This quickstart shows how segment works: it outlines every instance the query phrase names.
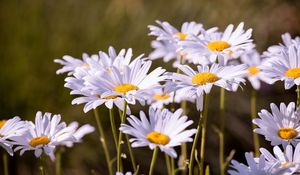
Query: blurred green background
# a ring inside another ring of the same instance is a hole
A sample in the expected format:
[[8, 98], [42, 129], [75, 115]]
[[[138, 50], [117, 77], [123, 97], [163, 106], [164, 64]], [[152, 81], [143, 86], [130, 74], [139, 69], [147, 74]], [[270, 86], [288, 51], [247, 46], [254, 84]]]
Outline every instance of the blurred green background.
[[[71, 106], [71, 100], [70, 91], [63, 86], [65, 75], [56, 75], [55, 71], [62, 66], [53, 63], [53, 60], [67, 54], [81, 59], [82, 53], [94, 54], [101, 50], [106, 52], [109, 46], [113, 46], [118, 50], [122, 48], [133, 48], [135, 57], [142, 53], [149, 54], [151, 50], [150, 43], [154, 38], [148, 36], [147, 25], [153, 24], [156, 19], [167, 21], [179, 28], [184, 21], [194, 21], [203, 23], [206, 28], [217, 26], [222, 30], [230, 23], [237, 24], [243, 20], [247, 28], [253, 28], [253, 36], [259, 51], [263, 51], [270, 45], [281, 42], [280, 35], [285, 32], [290, 32], [293, 37], [300, 34], [300, 1], [296, 0], [178, 0], [167, 1], [159, 0], [67, 0], [62, 1], [54, 0], [1, 0], [0, 5], [0, 19], [1, 23], [0, 32], [0, 61], [0, 118], [8, 118], [18, 115], [27, 120], [33, 120], [37, 111], [56, 113], [62, 114], [63, 120], [69, 123], [74, 120], [84, 123], [94, 123], [92, 113], [84, 114], [81, 106]], [[245, 87], [237, 93], [226, 93], [226, 153], [233, 149], [238, 150], [234, 158], [244, 162], [244, 151], [252, 151], [252, 135], [250, 123], [250, 105], [249, 101], [250, 91], [249, 87]], [[84, 142], [70, 149], [66, 149], [63, 158], [64, 174], [72, 174], [76, 175], [87, 174], [107, 174], [104, 156], [97, 141], [97, 132], [85, 137]], [[269, 103], [273, 102], [277, 103], [282, 101], [286, 102], [295, 101], [296, 95], [293, 89], [285, 91], [281, 82], [273, 86], [264, 85], [259, 93], [258, 110], [265, 108], [269, 109]], [[21, 157], [17, 155], [10, 159], [10, 170], [12, 174], [38, 174], [36, 158], [29, 151]], [[207, 163], [211, 165], [213, 175], [218, 173], [218, 137], [209, 127], [206, 157]], [[134, 149], [142, 173], [147, 173], [152, 152], [146, 149]], [[209, 124], [218, 124], [218, 96], [219, 90], [215, 87], [210, 103]], [[166, 174], [165, 166], [162, 158], [157, 163], [156, 174]], [[101, 112], [103, 122], [109, 126], [107, 111], [103, 108]], [[188, 114], [192, 119], [197, 119], [198, 115], [193, 107]], [[154, 66], [165, 66], [171, 71], [171, 66], [155, 60]], [[48, 168], [49, 174], [54, 174], [53, 170], [54, 164], [48, 160]], [[134, 113], [142, 108], [135, 106]], [[268, 147], [269, 142], [264, 142], [263, 146]], [[107, 128], [108, 134], [111, 137], [109, 128]], [[114, 153], [112, 145], [111, 152]]]

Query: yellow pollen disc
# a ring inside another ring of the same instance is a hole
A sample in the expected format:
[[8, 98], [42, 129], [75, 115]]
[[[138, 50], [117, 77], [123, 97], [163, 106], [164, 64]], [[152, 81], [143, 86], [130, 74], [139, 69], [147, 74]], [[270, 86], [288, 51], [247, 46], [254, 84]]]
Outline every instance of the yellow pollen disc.
[[210, 50], [215, 51], [223, 51], [225, 49], [230, 47], [230, 44], [224, 41], [211, 41], [213, 42], [209, 42], [207, 46]]
[[297, 136], [298, 133], [297, 132], [294, 128], [280, 128], [278, 132], [278, 136], [281, 138], [285, 140], [289, 140], [292, 139]]
[[114, 87], [114, 90], [117, 92], [123, 93], [124, 94], [129, 91], [136, 90], [138, 89], [137, 86], [136, 86], [132, 84], [121, 84], [119, 85]]
[[85, 63], [80, 66], [82, 67], [87, 67], [91, 66], [87, 63]]
[[167, 135], [154, 131], [152, 132], [151, 132], [146, 136], [148, 140], [152, 143], [163, 145], [165, 145], [169, 143], [170, 139]]
[[254, 75], [258, 73], [259, 71], [260, 73], [260, 69], [256, 67], [250, 67], [246, 70], [248, 70], [248, 74], [250, 75]]
[[157, 93], [159, 94], [155, 94], [153, 97], [153, 99], [157, 100], [157, 101], [161, 100], [165, 100], [169, 98], [171, 96], [167, 93], [168, 94], [163, 94]]
[[49, 143], [50, 141], [51, 140], [47, 137], [45, 136], [41, 136], [39, 137], [33, 138], [29, 143], [30, 146], [35, 147], [39, 145], [45, 145]]
[[109, 100], [110, 99], [114, 99], [118, 97], [119, 96], [108, 96], [103, 99], [105, 99]]
[[179, 32], [176, 34], [180, 39], [181, 40], [185, 40], [185, 39], [187, 36], [188, 35], [181, 32]]
[[280, 165], [284, 167], [289, 165], [291, 163], [289, 162], [284, 162], [286, 163], [283, 163]]
[[0, 120], [0, 129], [3, 127], [6, 122], [6, 120]]
[[290, 78], [294, 78], [295, 79], [300, 77], [300, 68], [291, 68], [293, 69], [289, 69], [289, 70], [285, 72], [285, 76]]
[[192, 79], [192, 83], [198, 85], [204, 85], [208, 83], [212, 83], [219, 80], [219, 76], [218, 78], [217, 75], [213, 73], [207, 72], [201, 72], [203, 73], [199, 73], [193, 76]]

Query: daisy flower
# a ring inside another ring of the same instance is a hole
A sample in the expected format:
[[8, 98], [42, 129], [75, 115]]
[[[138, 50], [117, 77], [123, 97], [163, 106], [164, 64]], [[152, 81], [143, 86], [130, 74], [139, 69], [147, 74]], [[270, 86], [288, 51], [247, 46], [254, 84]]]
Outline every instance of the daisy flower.
[[20, 156], [26, 151], [34, 151], [35, 157], [40, 157], [43, 152], [47, 155], [53, 160], [55, 159], [54, 152], [56, 146], [68, 141], [76, 141], [76, 138], [74, 138], [72, 129], [67, 127], [65, 123], [63, 122], [60, 123], [61, 117], [60, 115], [55, 115], [54, 114], [52, 118], [50, 113], [45, 113], [44, 116], [41, 112], [37, 112], [35, 120], [35, 123], [28, 121], [28, 130], [21, 136], [13, 138], [16, 145], [19, 145], [15, 148], [15, 152], [16, 151], [20, 150]]
[[290, 167], [290, 174], [292, 174], [296, 172], [299, 172], [300, 162], [300, 145], [299, 142], [296, 146], [295, 150], [293, 152], [293, 148], [291, 145], [287, 145], [284, 151], [283, 151], [278, 147], [280, 146], [276, 146], [273, 148], [273, 152], [275, 156], [275, 157], [267, 150], [263, 148], [260, 148], [260, 151], [262, 155], [266, 158], [268, 166], [271, 166], [277, 163], [284, 167]]
[[[210, 93], [211, 89], [213, 85], [218, 86], [230, 91], [235, 91], [237, 86], [241, 83], [243, 83], [246, 81], [242, 78], [246, 75], [246, 65], [242, 64], [243, 65], [231, 66], [221, 66], [218, 64], [212, 64], [212, 67], [206, 66], [197, 66], [198, 71], [195, 71], [187, 65], [181, 65], [177, 67], [185, 74], [173, 73], [169, 78], [173, 80], [177, 80], [178, 86], [183, 89], [184, 89], [187, 94], [188, 92], [188, 96], [194, 96], [201, 97], [204, 93], [206, 94]], [[197, 109], [199, 110], [201, 106], [197, 99]]]
[[255, 124], [259, 127], [255, 129], [254, 128], [254, 132], [259, 134], [264, 135], [266, 140], [271, 141], [271, 145], [281, 145], [285, 146], [289, 143], [292, 143], [294, 146], [299, 141], [300, 131], [300, 116], [299, 112], [300, 112], [299, 107], [296, 111], [295, 102], [290, 102], [287, 107], [284, 103], [281, 103], [279, 108], [273, 103], [270, 105], [272, 113], [271, 113], [264, 109], [259, 112], [258, 114], [260, 118], [254, 119], [253, 122]]
[[11, 140], [14, 137], [22, 135], [27, 129], [27, 124], [18, 117], [14, 117], [14, 118], [7, 120], [0, 120], [0, 146], [4, 148], [12, 157], [13, 154], [13, 152], [12, 148], [14, 144]]
[[145, 100], [145, 95], [143, 95], [146, 91], [159, 85], [158, 83], [164, 80], [166, 77], [161, 75], [166, 71], [160, 67], [156, 69], [149, 73], [148, 73], [152, 63], [151, 61], [142, 61], [141, 59], [137, 59], [132, 66], [133, 67], [125, 66], [124, 67], [123, 75], [114, 65], [111, 72], [106, 72], [102, 74], [95, 74], [87, 76], [84, 78], [86, 86], [91, 89], [97, 93], [103, 95], [100, 97], [105, 98], [114, 99], [121, 98], [124, 102], [124, 100], [130, 104], [135, 104], [137, 99], [143, 105]]
[[124, 124], [121, 125], [120, 130], [122, 132], [130, 135], [134, 137], [130, 139], [131, 144], [132, 142], [132, 147], [141, 147], [148, 146], [152, 150], [158, 146], [162, 152], [164, 152], [172, 157], [176, 158], [177, 154], [173, 147], [178, 146], [185, 142], [192, 142], [193, 140], [191, 137], [196, 133], [196, 129], [184, 130], [194, 122], [188, 119], [187, 116], [182, 116], [182, 111], [180, 108], [173, 113], [164, 108], [163, 110], [150, 108], [149, 111], [149, 121], [146, 117], [144, 112], [140, 111], [140, 120], [136, 117], [132, 115], [129, 117], [127, 119], [130, 125]]
[[264, 60], [256, 50], [252, 50], [241, 56], [241, 61], [242, 63], [247, 65], [248, 66], [247, 70], [248, 72], [247, 77], [253, 88], [257, 90], [260, 89], [261, 84], [261, 80], [263, 82], [270, 82], [270, 78], [268, 78], [266, 74], [262, 71], [261, 72], [261, 67], [263, 63]]
[[228, 170], [228, 173], [231, 175], [289, 175], [291, 174], [290, 171], [289, 167], [285, 167], [278, 163], [276, 163], [271, 166], [267, 166], [268, 164], [263, 154], [258, 159], [253, 157], [253, 155], [249, 153], [245, 153], [245, 155], [247, 162], [248, 166], [244, 164], [240, 163], [235, 160], [232, 160], [231, 163], [232, 163], [231, 168], [233, 169]]
[[234, 31], [233, 28], [235, 27], [231, 24], [226, 28], [224, 32], [202, 32], [203, 37], [196, 38], [195, 40], [189, 41], [180, 41], [179, 45], [180, 44], [183, 48], [183, 52], [188, 54], [190, 57], [194, 57], [200, 59], [199, 64], [206, 64], [216, 62], [217, 58], [220, 64], [226, 65], [228, 60], [232, 58], [237, 58], [245, 52], [253, 48], [254, 46], [251, 39], [252, 33], [252, 29], [248, 29], [247, 31], [244, 31], [244, 24], [242, 21], [237, 27]]
[[289, 89], [295, 85], [300, 85], [300, 45], [292, 45], [288, 47], [288, 50], [282, 50], [281, 54], [277, 58], [277, 59], [270, 60], [269, 63], [262, 67], [263, 71], [267, 74], [267, 76], [271, 78], [272, 80], [273, 81], [269, 83], [273, 83], [280, 80], [280, 81], [284, 81], [284, 83], [285, 89]]

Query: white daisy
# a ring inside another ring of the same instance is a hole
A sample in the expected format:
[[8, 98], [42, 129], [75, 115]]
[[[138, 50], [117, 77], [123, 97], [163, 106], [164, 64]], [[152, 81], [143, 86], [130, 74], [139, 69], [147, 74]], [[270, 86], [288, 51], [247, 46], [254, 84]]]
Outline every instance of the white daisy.
[[253, 48], [254, 46], [251, 39], [252, 33], [252, 29], [249, 29], [246, 31], [243, 30], [244, 24], [243, 22], [238, 25], [238, 27], [233, 31], [234, 26], [231, 24], [226, 28], [224, 32], [202, 32], [203, 38], [197, 38], [191, 41], [182, 41], [179, 43], [183, 48], [183, 52], [188, 54], [190, 57], [194, 57], [200, 59], [199, 62], [201, 64], [206, 64], [215, 62], [218, 58], [219, 63], [223, 65], [226, 64], [229, 59], [233, 58], [237, 58], [245, 52]]
[[94, 132], [95, 128], [92, 126], [88, 124], [86, 124], [78, 128], [79, 125], [78, 122], [73, 122], [71, 123], [66, 127], [70, 128], [70, 133], [72, 130], [73, 134], [72, 134], [75, 139], [76, 140], [70, 141], [71, 140], [63, 142], [60, 144], [68, 147], [72, 147], [74, 143], [79, 143], [81, 142], [83, 137], [86, 135], [91, 133]]
[[274, 165], [274, 164], [278, 163], [282, 166], [285, 167], [289, 167], [290, 171], [290, 174], [292, 174], [300, 171], [299, 166], [300, 168], [300, 144], [298, 143], [295, 149], [295, 151], [293, 151], [293, 147], [291, 145], [287, 145], [284, 151], [283, 151], [278, 147], [280, 146], [276, 146], [273, 148], [273, 152], [275, 156], [275, 157], [267, 150], [263, 148], [260, 148], [260, 151], [262, 155], [266, 158], [268, 166]]
[[77, 140], [73, 137], [73, 133], [71, 128], [66, 127], [66, 124], [63, 122], [60, 123], [61, 117], [60, 115], [55, 115], [54, 114], [52, 118], [50, 113], [45, 113], [44, 116], [41, 112], [37, 112], [35, 120], [35, 123], [31, 122], [27, 122], [28, 124], [28, 130], [21, 136], [13, 138], [14, 141], [17, 146], [14, 151], [20, 150], [20, 155], [22, 155], [25, 151], [29, 151], [33, 150], [36, 157], [40, 157], [44, 150], [45, 154], [47, 154], [53, 160], [55, 159], [54, 155], [54, 151], [56, 146], [67, 141], [75, 141]]
[[[235, 91], [237, 86], [241, 83], [243, 83], [246, 81], [242, 78], [247, 74], [246, 70], [247, 66], [243, 64], [235, 66], [221, 66], [213, 63], [211, 67], [205, 66], [197, 66], [198, 70], [194, 71], [193, 69], [186, 65], [181, 65], [177, 67], [186, 75], [174, 73], [169, 78], [173, 80], [177, 80], [178, 86], [183, 89], [184, 89], [187, 94], [188, 92], [188, 96], [194, 96], [201, 97], [204, 93], [206, 94], [210, 93], [211, 89], [213, 85], [218, 86], [230, 91]], [[199, 110], [201, 106], [197, 99], [197, 107]]]
[[258, 126], [258, 128], [254, 129], [254, 132], [259, 134], [264, 135], [266, 140], [271, 141], [271, 145], [279, 145], [281, 144], [285, 146], [289, 143], [292, 143], [294, 146], [299, 141], [300, 133], [300, 107], [296, 111], [295, 102], [290, 102], [287, 107], [284, 103], [280, 103], [280, 109], [272, 102], [270, 106], [271, 108], [272, 114], [265, 109], [261, 110], [258, 114], [260, 118], [254, 119], [252, 122]]
[[132, 147], [141, 147], [148, 146], [152, 150], [157, 147], [159, 147], [161, 151], [166, 153], [172, 157], [176, 158], [177, 154], [173, 147], [178, 146], [185, 142], [192, 142], [193, 140], [191, 137], [196, 133], [196, 129], [184, 130], [194, 122], [188, 119], [187, 116], [182, 116], [182, 111], [180, 108], [173, 113], [164, 108], [163, 110], [150, 108], [149, 111], [149, 121], [146, 117], [145, 113], [140, 110], [140, 120], [132, 115], [129, 117], [127, 119], [130, 125], [124, 124], [121, 125], [120, 130], [121, 132], [134, 136], [130, 140], [132, 143]]
[[14, 118], [7, 120], [0, 120], [0, 146], [4, 148], [12, 157], [13, 154], [13, 152], [12, 148], [14, 144], [11, 140], [14, 137], [22, 135], [27, 129], [27, 124], [18, 117], [14, 117]]
[[247, 77], [251, 84], [253, 88], [257, 90], [260, 89], [261, 83], [261, 81], [266, 82], [270, 82], [270, 78], [268, 78], [266, 74], [262, 71], [261, 72], [261, 67], [263, 63], [263, 59], [260, 55], [256, 50], [252, 50], [241, 56], [241, 61], [242, 63], [247, 65], [248, 66], [247, 70], [248, 72]]
[[284, 167], [280, 165], [282, 164], [276, 163], [275, 163], [271, 166], [267, 166], [268, 164], [263, 154], [259, 158], [259, 159], [253, 157], [253, 155], [249, 153], [245, 153], [245, 155], [247, 162], [248, 166], [238, 162], [236, 160], [232, 160], [231, 163], [232, 163], [231, 168], [234, 168], [227, 171], [231, 175], [289, 175], [291, 174], [290, 171], [289, 167]]
[[292, 45], [288, 47], [288, 50], [282, 50], [281, 54], [275, 59], [269, 61], [269, 64], [267, 64], [262, 67], [263, 71], [267, 74], [267, 76], [271, 78], [273, 83], [280, 80], [280, 81], [284, 81], [285, 85], [285, 89], [289, 89], [295, 85], [300, 85], [300, 45]]

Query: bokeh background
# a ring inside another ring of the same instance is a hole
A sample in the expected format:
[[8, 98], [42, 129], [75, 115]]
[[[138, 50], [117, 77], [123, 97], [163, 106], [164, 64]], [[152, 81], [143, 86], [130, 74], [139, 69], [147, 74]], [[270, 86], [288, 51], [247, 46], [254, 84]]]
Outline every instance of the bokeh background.
[[[66, 0], [62, 1], [54, 0], [1, 0], [0, 5], [0, 19], [1, 23], [0, 32], [0, 118], [10, 118], [17, 115], [27, 120], [33, 120], [37, 111], [60, 113], [67, 123], [76, 120], [82, 124], [89, 123], [94, 124], [92, 112], [84, 114], [81, 106], [71, 106], [71, 100], [70, 91], [63, 86], [65, 75], [56, 75], [55, 71], [61, 66], [53, 63], [54, 59], [67, 55], [81, 58], [82, 53], [95, 54], [100, 50], [107, 51], [109, 46], [114, 46], [118, 51], [122, 48], [133, 48], [135, 57], [142, 53], [149, 54], [151, 50], [150, 43], [154, 38], [147, 35], [149, 31], [146, 25], [153, 24], [157, 19], [169, 22], [179, 28], [184, 21], [194, 21], [203, 23], [206, 28], [217, 26], [222, 30], [230, 23], [237, 24], [243, 20], [247, 28], [253, 28], [253, 37], [257, 45], [257, 49], [261, 52], [271, 45], [281, 42], [280, 35], [289, 31], [293, 37], [300, 35], [300, 0], [176, 0], [169, 1], [155, 0]], [[233, 149], [237, 151], [234, 158], [245, 163], [244, 152], [252, 150], [252, 134], [250, 122], [250, 89], [248, 85], [236, 93], [226, 93], [226, 151], [227, 155]], [[63, 174], [81, 175], [86, 174], [107, 174], [104, 156], [97, 139], [97, 131], [84, 138], [84, 142], [70, 149], [66, 149], [63, 155]], [[275, 85], [264, 85], [258, 93], [258, 110], [265, 108], [269, 109], [269, 103], [289, 102], [296, 100], [295, 88], [285, 92], [282, 82]], [[10, 158], [10, 170], [12, 175], [26, 175], [38, 173], [37, 162], [33, 154], [28, 152], [21, 157], [17, 154]], [[206, 163], [210, 165], [212, 174], [218, 174], [218, 139], [210, 126], [207, 137]], [[218, 99], [219, 89], [215, 88], [210, 99], [209, 125], [218, 125]], [[141, 166], [141, 173], [147, 173], [151, 156], [151, 150], [146, 149], [133, 149], [138, 161]], [[166, 174], [162, 153], [157, 163], [156, 174]], [[107, 110], [101, 109], [101, 117], [107, 128], [107, 134], [111, 139]], [[171, 64], [166, 64], [160, 61], [155, 61], [153, 67], [162, 66], [172, 71]], [[192, 106], [187, 113], [193, 119], [198, 119], [198, 114]], [[49, 160], [47, 164], [49, 174], [53, 174], [54, 164]], [[133, 113], [146, 108], [134, 107]], [[265, 142], [261, 136], [264, 147], [269, 147], [269, 142]], [[114, 154], [113, 145], [110, 151]]]

